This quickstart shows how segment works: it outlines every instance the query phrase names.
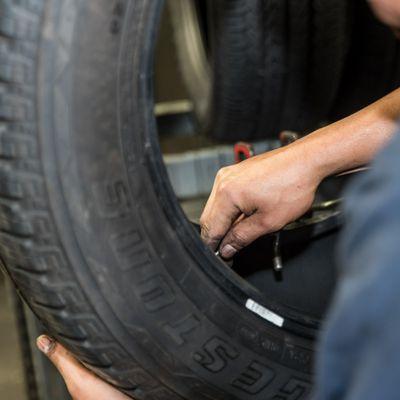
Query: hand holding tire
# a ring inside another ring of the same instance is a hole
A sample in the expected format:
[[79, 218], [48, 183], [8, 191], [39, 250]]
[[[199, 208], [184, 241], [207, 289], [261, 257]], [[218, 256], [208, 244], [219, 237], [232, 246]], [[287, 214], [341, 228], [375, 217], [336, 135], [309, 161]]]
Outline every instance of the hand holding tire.
[[71, 396], [74, 400], [128, 400], [129, 398], [93, 374], [74, 358], [64, 347], [47, 336], [42, 335], [37, 340], [37, 346], [50, 360], [56, 367], [64, 379]]

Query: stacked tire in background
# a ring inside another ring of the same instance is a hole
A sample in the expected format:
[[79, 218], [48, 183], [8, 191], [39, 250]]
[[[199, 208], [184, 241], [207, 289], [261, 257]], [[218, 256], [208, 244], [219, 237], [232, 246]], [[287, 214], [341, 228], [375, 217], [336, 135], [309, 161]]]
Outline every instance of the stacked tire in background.
[[[247, 139], [252, 140], [270, 138], [276, 138], [281, 130], [288, 129], [304, 132], [314, 129], [320, 122], [325, 120], [335, 99], [342, 75], [348, 48], [348, 33], [351, 15], [348, 2], [341, 0], [326, 1], [320, 0], [300, 0], [296, 1], [276, 0], [223, 0], [207, 3], [209, 7], [207, 15], [211, 15], [207, 24], [200, 24], [208, 29], [208, 43], [195, 58], [201, 62], [194, 62], [187, 57], [193, 50], [193, 36], [183, 36], [195, 10], [195, 3], [191, 2], [191, 13], [187, 12], [188, 4], [186, 0], [171, 1], [178, 53], [181, 57], [182, 71], [195, 105], [202, 101], [202, 112], [199, 119], [204, 129], [216, 139], [228, 141]], [[202, 65], [203, 74], [198, 74], [198, 65]], [[209, 68], [203, 67], [209, 61]], [[203, 103], [208, 103], [207, 111]], [[198, 35], [198, 40], [205, 39]], [[208, 53], [208, 61], [204, 59]], [[205, 94], [204, 88], [209, 88]]]
[[[293, 130], [306, 134], [324, 124], [345, 116], [367, 105], [397, 87], [400, 79], [399, 43], [390, 30], [378, 21], [364, 0], [296, 0], [221, 0], [213, 2], [189, 2], [185, 0], [171, 0], [177, 47], [184, 78], [195, 105], [201, 128], [218, 140], [229, 141], [277, 138], [281, 130]], [[202, 22], [196, 35], [187, 34], [196, 14], [201, 7], [200, 18], [208, 18], [207, 23]], [[199, 31], [204, 28], [208, 30], [207, 35], [200, 36]], [[208, 12], [204, 12], [204, 3], [208, 6]], [[207, 40], [206, 44], [199, 44], [200, 40]]]
[[210, 128], [215, 137], [222, 139], [240, 140], [245, 139], [262, 139], [268, 137], [277, 137], [281, 130], [288, 129], [304, 132], [315, 128], [326, 116], [335, 97], [340, 81], [347, 51], [348, 6], [346, 1], [340, 0], [325, 1], [317, 0], [299, 0], [295, 1], [267, 0], [233, 1], [228, 0], [214, 2], [215, 28], [212, 33], [213, 48], [217, 49], [212, 56], [214, 84]]
[[376, 19], [365, 0], [356, 0], [351, 2], [353, 18], [350, 32], [350, 46], [341, 83], [331, 115], [331, 120], [339, 119], [351, 114], [372, 103], [391, 91], [399, 87], [400, 83], [400, 41], [396, 38], [391, 30]]

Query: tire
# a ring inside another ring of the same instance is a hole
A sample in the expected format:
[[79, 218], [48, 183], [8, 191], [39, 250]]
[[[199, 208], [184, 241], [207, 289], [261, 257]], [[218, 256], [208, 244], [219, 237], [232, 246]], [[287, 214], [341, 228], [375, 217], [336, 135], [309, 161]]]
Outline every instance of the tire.
[[138, 400], [207, 399], [306, 399], [310, 393], [314, 340], [319, 325], [318, 320], [261, 294], [218, 260], [203, 244], [183, 214], [170, 188], [158, 145], [153, 114], [151, 73], [152, 57], [162, 2], [139, 0], [3, 0], [0, 24], [0, 134], [0, 251], [8, 272], [21, 294], [47, 330], [92, 370], [130, 396]]
[[195, 2], [179, 0], [170, 2], [174, 24], [177, 47], [184, 79], [194, 103], [201, 126], [215, 138], [222, 141], [252, 140], [270, 138], [276, 139], [281, 130], [288, 129], [306, 132], [313, 129], [328, 116], [340, 84], [348, 46], [349, 7], [346, 1], [338, 0], [329, 2], [318, 0], [287, 1], [233, 0], [210, 2], [210, 32], [209, 37], [211, 53], [208, 57], [197, 19]]
[[398, 57], [400, 47], [395, 37], [389, 28], [378, 21], [367, 3], [363, 0], [359, 0], [353, 3], [354, 22], [351, 32], [351, 43], [341, 84], [335, 104], [332, 111], [332, 119], [336, 120], [347, 116], [374, 102], [398, 87], [400, 73]]
[[313, 7], [314, 17], [312, 22], [313, 28], [312, 74], [311, 90], [309, 92], [311, 98], [309, 110], [313, 110], [309, 117], [314, 125], [322, 121], [314, 118], [320, 116], [327, 118], [332, 109], [338, 93], [344, 70], [346, 59], [349, 49], [350, 39], [350, 31], [353, 18], [352, 8], [350, 3], [342, 0], [331, 1], [321, 0], [313, 0]]

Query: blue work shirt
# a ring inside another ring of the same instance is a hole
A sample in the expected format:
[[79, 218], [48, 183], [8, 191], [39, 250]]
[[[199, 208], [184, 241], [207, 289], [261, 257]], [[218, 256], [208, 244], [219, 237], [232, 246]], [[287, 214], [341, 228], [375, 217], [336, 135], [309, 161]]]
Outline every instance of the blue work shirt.
[[345, 226], [339, 249], [338, 265], [340, 270], [340, 278], [336, 293], [321, 338], [317, 363], [316, 384], [314, 400], [400, 400], [400, 133], [397, 133], [388, 145], [381, 151], [372, 165], [372, 169], [356, 178], [345, 196]]

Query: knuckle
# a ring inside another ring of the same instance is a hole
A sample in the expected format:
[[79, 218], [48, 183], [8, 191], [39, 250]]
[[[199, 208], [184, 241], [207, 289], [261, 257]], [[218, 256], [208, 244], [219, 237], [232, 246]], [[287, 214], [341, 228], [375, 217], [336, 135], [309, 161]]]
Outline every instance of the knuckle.
[[228, 167], [223, 167], [219, 169], [216, 175], [216, 180], [218, 181], [226, 177], [228, 169]]
[[261, 219], [260, 222], [261, 227], [264, 231], [268, 231], [271, 227], [271, 222], [269, 218], [267, 217], [265, 217]]
[[217, 194], [226, 196], [231, 197], [233, 194], [235, 190], [234, 185], [235, 180], [231, 178], [233, 177], [230, 171], [230, 167], [226, 167], [222, 168], [218, 171], [217, 176], [215, 188]]
[[230, 195], [232, 188], [229, 182], [225, 181], [223, 181], [219, 184], [218, 189], [218, 193], [221, 194]]
[[240, 249], [241, 249], [246, 246], [247, 242], [248, 242], [247, 238], [244, 234], [239, 231], [235, 230], [233, 230], [231, 234], [231, 238], [230, 238], [235, 248]]
[[271, 232], [275, 232], [279, 230], [284, 227], [285, 224], [280, 221], [273, 219], [269, 218], [271, 217], [266, 217], [261, 220], [261, 226], [264, 232], [267, 233]]
[[203, 216], [202, 214], [199, 220], [200, 227], [203, 229], [208, 230], [208, 221], [207, 217], [203, 214]]
[[218, 230], [217, 228], [213, 227], [211, 227], [208, 223], [204, 221], [200, 221], [201, 230], [201, 234], [202, 238], [206, 240], [211, 242], [220, 240], [223, 236]]
[[210, 233], [208, 237], [210, 241], [215, 242], [219, 242], [224, 236], [224, 235], [217, 231]]
[[210, 228], [208, 223], [206, 219], [205, 218], [201, 218], [199, 222], [200, 222], [201, 234], [202, 236], [207, 237], [209, 236]]

